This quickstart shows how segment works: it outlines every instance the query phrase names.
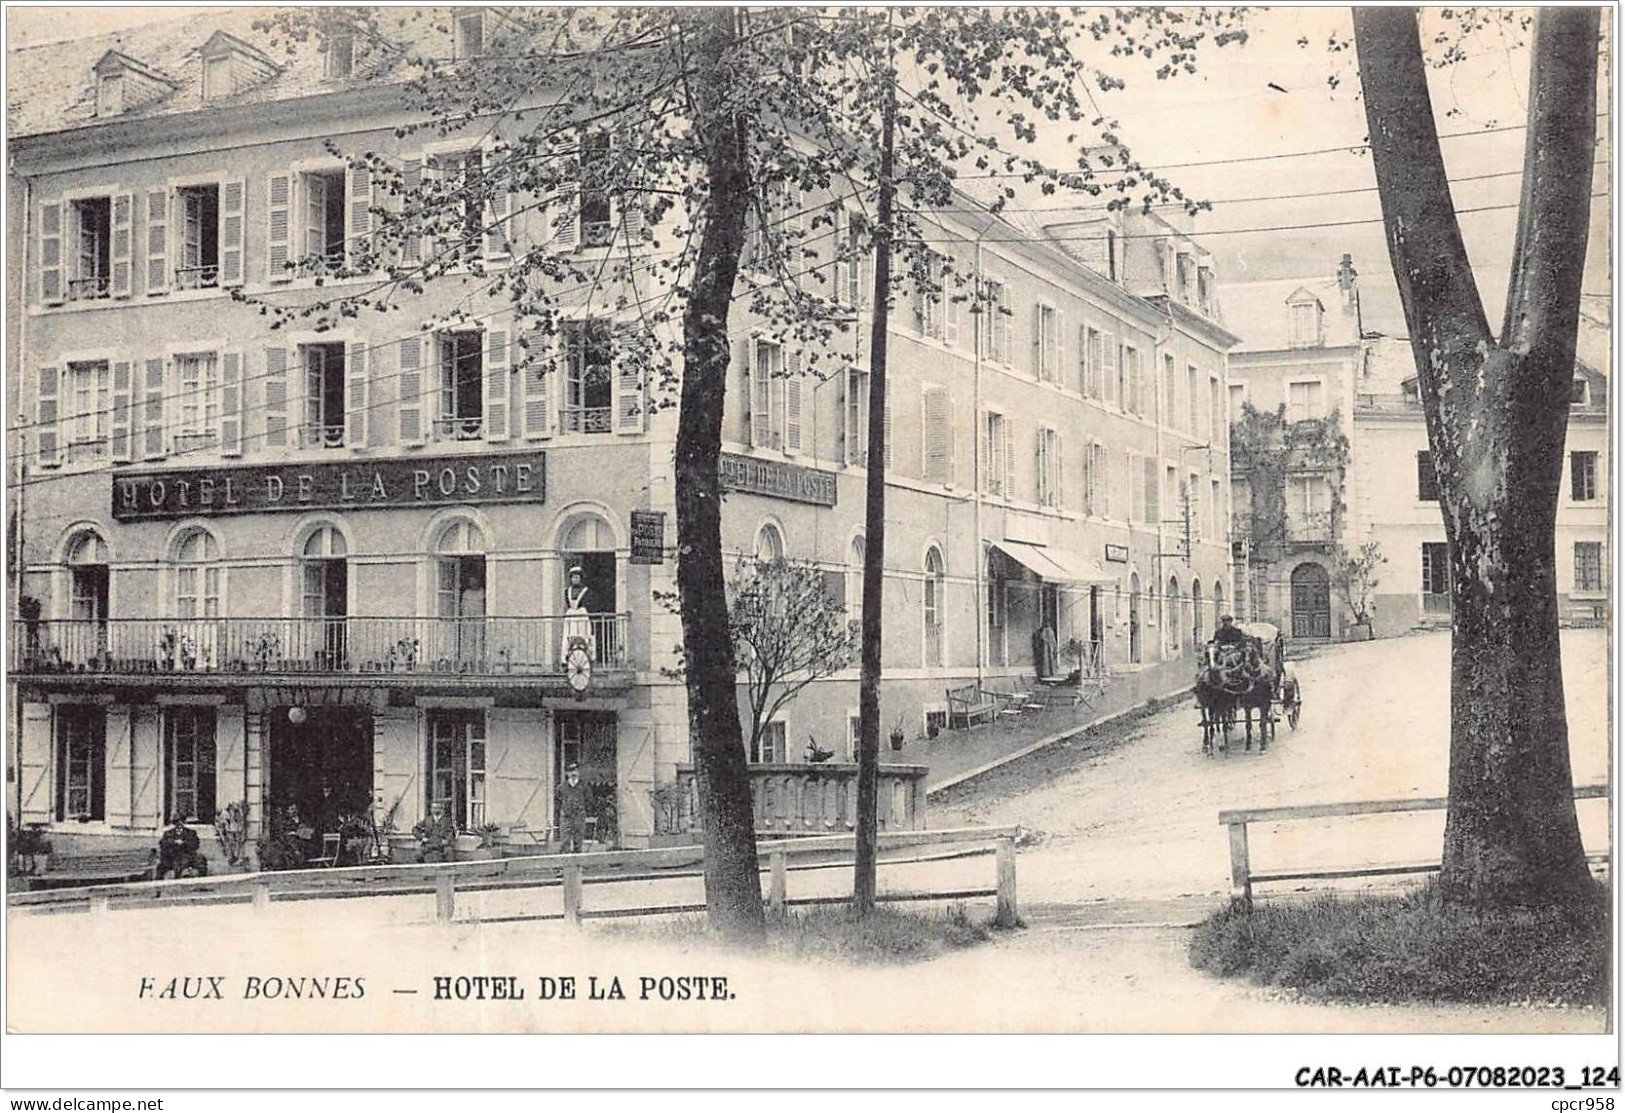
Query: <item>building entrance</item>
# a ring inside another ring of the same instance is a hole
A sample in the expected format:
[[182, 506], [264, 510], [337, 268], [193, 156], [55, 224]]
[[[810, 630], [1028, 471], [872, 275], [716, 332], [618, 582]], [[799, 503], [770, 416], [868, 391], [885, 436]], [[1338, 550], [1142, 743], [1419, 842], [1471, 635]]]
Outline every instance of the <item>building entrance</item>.
[[587, 786], [589, 799], [589, 838], [614, 845], [618, 832], [616, 805], [617, 783], [617, 719], [613, 712], [562, 711], [556, 712], [557, 736], [555, 755], [554, 784], [562, 783], [564, 771], [572, 762], [579, 766], [581, 782]]
[[[272, 834], [281, 834], [291, 826], [308, 825], [320, 833], [336, 833], [338, 817], [366, 812], [371, 809], [373, 785], [373, 727], [371, 715], [362, 709], [334, 707], [286, 707], [267, 712], [269, 741], [268, 803]], [[303, 824], [288, 824], [294, 808]]]

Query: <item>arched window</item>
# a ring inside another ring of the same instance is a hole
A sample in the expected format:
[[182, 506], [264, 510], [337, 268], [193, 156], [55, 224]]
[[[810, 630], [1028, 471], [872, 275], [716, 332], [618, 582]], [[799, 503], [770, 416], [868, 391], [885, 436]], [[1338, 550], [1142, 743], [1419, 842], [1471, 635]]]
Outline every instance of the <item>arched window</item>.
[[785, 551], [782, 533], [775, 524], [769, 522], [763, 524], [758, 532], [755, 545], [755, 556], [757, 560], [767, 562], [783, 560]]
[[863, 596], [863, 571], [865, 555], [865, 544], [862, 536], [853, 537], [849, 551], [846, 584], [846, 608], [850, 617], [856, 620], [861, 619]]
[[1213, 604], [1214, 628], [1217, 629], [1218, 621], [1225, 612], [1224, 589], [1221, 581], [1215, 580], [1213, 587]]
[[345, 630], [343, 620], [348, 613], [348, 587], [347, 546], [342, 533], [329, 523], [315, 528], [307, 538], [301, 556], [301, 582], [302, 614], [311, 621], [307, 626], [308, 651], [326, 655], [323, 663], [329, 667], [336, 666], [344, 657]]
[[176, 617], [185, 619], [218, 617], [221, 612], [221, 571], [218, 545], [212, 534], [202, 529], [192, 529], [177, 539], [172, 554], [174, 569], [174, 612]]
[[1193, 646], [1200, 646], [1205, 640], [1204, 632], [1203, 593], [1202, 585], [1200, 580], [1193, 580], [1191, 588], [1192, 634]]
[[1164, 602], [1166, 636], [1169, 652], [1176, 654], [1181, 650], [1181, 624], [1179, 618], [1181, 603], [1180, 590], [1177, 577], [1170, 577]]
[[1140, 605], [1141, 586], [1138, 572], [1133, 572], [1130, 577], [1129, 609], [1130, 663], [1140, 663], [1142, 656], [1142, 635]]
[[466, 519], [455, 519], [444, 526], [435, 541], [435, 612], [439, 620], [434, 658], [476, 663], [484, 657], [484, 618], [486, 611], [486, 536], [478, 524]]
[[67, 548], [65, 562], [69, 567], [70, 579], [70, 617], [77, 621], [104, 623], [108, 617], [109, 559], [106, 543], [97, 532], [87, 530], [76, 537]]
[[943, 595], [945, 583], [945, 565], [940, 551], [935, 545], [927, 550], [924, 566], [923, 603], [923, 615], [925, 639], [925, 667], [940, 667], [943, 662]]

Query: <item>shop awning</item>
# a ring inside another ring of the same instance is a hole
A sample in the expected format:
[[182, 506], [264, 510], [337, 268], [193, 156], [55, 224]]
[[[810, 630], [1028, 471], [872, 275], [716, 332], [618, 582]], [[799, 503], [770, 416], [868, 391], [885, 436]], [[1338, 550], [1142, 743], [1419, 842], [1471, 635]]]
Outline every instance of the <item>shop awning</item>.
[[1077, 554], [1062, 549], [1036, 546], [1020, 542], [998, 541], [992, 546], [1048, 582], [1072, 584], [1112, 584], [1117, 582], [1117, 578], [1101, 569], [1098, 564], [1086, 560]]

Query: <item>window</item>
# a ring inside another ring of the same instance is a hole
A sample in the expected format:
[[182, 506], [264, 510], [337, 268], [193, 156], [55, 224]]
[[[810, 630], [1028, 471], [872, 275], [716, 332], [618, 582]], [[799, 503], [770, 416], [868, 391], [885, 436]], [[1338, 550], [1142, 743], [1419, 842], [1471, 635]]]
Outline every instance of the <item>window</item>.
[[954, 479], [953, 401], [950, 391], [947, 387], [924, 387], [922, 394], [922, 478], [928, 482], [951, 484]]
[[986, 493], [994, 495], [1012, 496], [1013, 463], [1012, 442], [1012, 423], [1006, 415], [989, 411], [984, 417], [983, 444], [983, 455]]
[[210, 184], [180, 188], [176, 192], [177, 215], [180, 225], [180, 252], [175, 279], [176, 289], [197, 289], [217, 286], [219, 281], [219, 185]]
[[1097, 399], [1102, 398], [1102, 375], [1104, 360], [1103, 337], [1098, 330], [1086, 327], [1083, 331], [1081, 356], [1083, 372], [1082, 393], [1087, 397]]
[[1329, 487], [1324, 477], [1317, 475], [1288, 476], [1287, 494], [1288, 498], [1288, 513], [1292, 515], [1315, 515], [1329, 512]]
[[173, 559], [175, 568], [174, 616], [183, 619], [220, 617], [220, 585], [221, 574], [219, 549], [214, 537], [204, 530], [194, 529], [182, 537], [176, 545]]
[[299, 274], [318, 275], [342, 269], [345, 261], [345, 173], [341, 168], [329, 171], [311, 172], [301, 175], [302, 221], [304, 240]]
[[1219, 479], [1215, 478], [1210, 481], [1210, 496], [1208, 504], [1209, 525], [1205, 535], [1216, 540], [1222, 540], [1225, 532], [1224, 525], [1224, 518], [1221, 502], [1221, 489]]
[[1086, 446], [1084, 457], [1084, 471], [1083, 486], [1085, 514], [1091, 516], [1103, 516], [1106, 512], [1106, 459], [1104, 446], [1097, 442]]
[[948, 304], [947, 285], [949, 277], [948, 262], [944, 256], [928, 249], [916, 248], [918, 253], [913, 262], [913, 306], [916, 326], [923, 336], [939, 339], [947, 339]]
[[68, 395], [70, 408], [67, 429], [69, 460], [103, 459], [108, 454], [109, 414], [109, 366], [104, 360], [69, 364], [66, 370], [64, 387]]
[[[488, 188], [483, 178], [484, 160], [482, 151], [476, 148], [459, 152], [435, 154], [429, 161], [429, 170], [435, 180], [444, 184], [439, 187], [454, 196], [461, 195], [461, 221], [446, 222], [449, 239], [437, 239], [436, 248], [450, 257], [478, 258], [484, 254], [488, 211], [487, 196]], [[337, 183], [341, 198], [338, 215], [342, 240], [342, 196], [343, 182], [342, 175]]]
[[984, 281], [985, 293], [983, 309], [985, 323], [982, 329], [984, 358], [1008, 365], [1011, 357], [1011, 338], [1010, 327], [1011, 317], [1009, 288], [1001, 281], [989, 279]]
[[1046, 427], [1039, 430], [1037, 445], [1037, 500], [1040, 506], [1056, 508], [1062, 504], [1062, 447], [1060, 435], [1055, 429]]
[[214, 707], [171, 707], [164, 711], [164, 818], [166, 823], [179, 819], [189, 823], [208, 824], [214, 822], [216, 799], [216, 713]]
[[1165, 425], [1171, 428], [1178, 428], [1177, 416], [1180, 411], [1178, 404], [1178, 387], [1174, 357], [1165, 354], [1163, 370], [1163, 401], [1162, 420]]
[[1576, 501], [1595, 501], [1598, 496], [1598, 454], [1594, 451], [1570, 451], [1571, 475], [1571, 500]]
[[1420, 451], [1416, 453], [1417, 469], [1417, 500], [1425, 502], [1437, 502], [1439, 498], [1436, 474], [1430, 451]]
[[1216, 447], [1222, 447], [1223, 440], [1219, 423], [1224, 413], [1220, 380], [1216, 377], [1210, 377], [1206, 430], [1206, 434]]
[[120, 73], [102, 74], [97, 81], [97, 100], [96, 115], [101, 116], [109, 116], [123, 113], [125, 106], [125, 88], [124, 75]]
[[1583, 376], [1575, 376], [1571, 385], [1571, 405], [1582, 406], [1589, 405], [1590, 401], [1589, 382]]
[[1447, 542], [1431, 542], [1421, 544], [1421, 589], [1424, 595], [1441, 596], [1449, 596], [1451, 587]]
[[334, 526], [324, 525], [314, 530], [306, 540], [300, 562], [302, 613], [307, 620], [302, 631], [306, 639], [297, 656], [304, 658], [314, 657], [328, 667], [341, 667], [345, 657], [346, 633], [345, 617], [348, 613], [348, 577], [347, 546], [343, 536]]
[[756, 740], [749, 760], [753, 763], [784, 763], [788, 761], [787, 750], [786, 725], [781, 719], [763, 723], [760, 736]]
[[429, 804], [440, 803], [459, 831], [469, 832], [485, 824], [487, 819], [486, 723], [483, 711], [457, 711], [434, 709], [429, 712], [429, 768], [428, 772]]
[[354, 37], [349, 34], [333, 34], [327, 39], [325, 59], [325, 72], [329, 79], [345, 78], [351, 76], [354, 66]]
[[845, 419], [844, 427], [846, 463], [853, 466], [866, 466], [868, 446], [869, 386], [869, 372], [855, 368], [849, 368], [846, 372]]
[[1574, 592], [1602, 592], [1604, 588], [1601, 542], [1574, 542]]
[[482, 333], [474, 331], [443, 332], [439, 337], [440, 409], [434, 425], [436, 440], [471, 440], [480, 438], [483, 431], [483, 406], [482, 401], [483, 367]]
[[1037, 305], [1035, 313], [1035, 332], [1033, 340], [1034, 358], [1034, 371], [1037, 379], [1042, 382], [1058, 382], [1059, 371], [1060, 319], [1056, 308], [1046, 305]]
[[940, 667], [943, 662], [943, 617], [945, 574], [945, 564], [939, 549], [933, 546], [927, 551], [924, 567], [924, 578], [922, 602], [925, 641], [924, 650], [924, 666], [929, 667]]
[[1201, 394], [1199, 387], [1198, 369], [1193, 365], [1188, 365], [1186, 376], [1186, 398], [1188, 413], [1186, 431], [1196, 436], [1200, 429], [1200, 422], [1199, 418], [1201, 399]]
[[68, 283], [68, 300], [94, 300], [111, 296], [112, 201], [107, 197], [72, 201], [70, 205], [70, 229], [73, 239], [71, 260], [74, 269]]
[[988, 641], [989, 664], [1002, 664], [1004, 650], [1003, 635], [1007, 614], [1006, 584], [993, 554], [989, 552], [984, 586], [986, 593], [986, 620], [989, 634]]
[[456, 57], [463, 60], [479, 57], [484, 51], [484, 11], [476, 10], [458, 14], [456, 22]]
[[560, 425], [564, 432], [599, 434], [612, 432], [613, 422], [612, 376], [613, 330], [610, 321], [602, 318], [588, 318], [563, 323], [562, 330], [565, 359], [565, 396]]
[[610, 134], [604, 130], [582, 131], [579, 138], [580, 196], [580, 234], [582, 244], [589, 247], [603, 246], [612, 242], [614, 234], [612, 197], [608, 185], [613, 174]]
[[1288, 383], [1288, 418], [1293, 421], [1317, 420], [1324, 416], [1322, 384], [1318, 381], [1301, 381]]
[[104, 625], [108, 617], [109, 586], [108, 554], [106, 545], [100, 536], [92, 532], [85, 532], [76, 540], [68, 551], [66, 561], [70, 571], [70, 618], [75, 621]]
[[1231, 384], [1228, 388], [1229, 410], [1229, 421], [1233, 424], [1239, 422], [1243, 416], [1243, 412], [1247, 399], [1247, 389], [1245, 384]]
[[781, 530], [772, 523], [764, 523], [758, 532], [755, 547], [755, 557], [758, 561], [769, 562], [783, 560], [785, 552]]
[[56, 766], [56, 819], [105, 820], [106, 755], [105, 750], [105, 715], [100, 707], [90, 706], [61, 705], [56, 708], [55, 722]]
[[215, 353], [190, 353], [174, 357], [173, 365], [177, 389], [177, 416], [174, 430], [176, 452], [184, 452], [217, 443], [220, 429], [221, 403], [219, 364]]
[[203, 62], [203, 98], [206, 102], [231, 95], [234, 91], [232, 59], [228, 54], [216, 57], [205, 58]]
[[304, 418], [299, 442], [306, 447], [342, 447], [345, 435], [345, 346], [341, 343], [304, 346], [300, 351], [305, 370]]
[[1289, 345], [1294, 348], [1318, 347], [1322, 344], [1321, 325], [1321, 307], [1318, 302], [1310, 301], [1289, 304]]
[[1123, 408], [1138, 414], [1145, 414], [1146, 393], [1150, 389], [1142, 379], [1142, 372], [1140, 354], [1137, 348], [1124, 345], [1121, 350], [1119, 376], [1120, 395]]
[[752, 341], [752, 365], [750, 369], [749, 411], [750, 415], [749, 442], [753, 447], [783, 448], [784, 408], [783, 404], [784, 362], [782, 347], [774, 341], [758, 338]]
[[862, 613], [863, 587], [863, 571], [865, 555], [865, 543], [863, 537], [855, 537], [851, 543], [848, 557], [845, 590], [845, 608], [854, 621], [860, 621]]

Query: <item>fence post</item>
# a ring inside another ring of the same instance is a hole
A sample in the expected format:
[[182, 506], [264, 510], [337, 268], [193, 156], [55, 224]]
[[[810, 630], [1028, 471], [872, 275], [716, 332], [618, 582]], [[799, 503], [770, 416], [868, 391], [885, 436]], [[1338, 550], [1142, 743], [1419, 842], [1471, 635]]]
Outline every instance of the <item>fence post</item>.
[[769, 910], [775, 913], [782, 913], [786, 907], [787, 889], [787, 851], [781, 847], [773, 849], [770, 853], [770, 879]]
[[449, 922], [454, 918], [455, 904], [454, 875], [448, 870], [436, 874], [436, 920], [442, 922]]
[[270, 887], [268, 882], [261, 881], [254, 884], [252, 888], [252, 901], [253, 909], [258, 912], [268, 909], [270, 902]]
[[1250, 905], [1252, 898], [1249, 852], [1246, 820], [1228, 824], [1229, 841], [1232, 881], [1232, 898], [1239, 898]]
[[573, 927], [580, 927], [582, 896], [582, 867], [576, 864], [567, 864], [562, 867], [562, 885], [565, 922]]
[[99, 916], [106, 915], [110, 910], [110, 899], [108, 893], [92, 891], [89, 898], [89, 910], [92, 915]]
[[1013, 838], [1006, 837], [998, 840], [996, 856], [997, 889], [996, 924], [1001, 927], [1012, 928], [1019, 924], [1017, 901], [1016, 878], [1015, 843]]

